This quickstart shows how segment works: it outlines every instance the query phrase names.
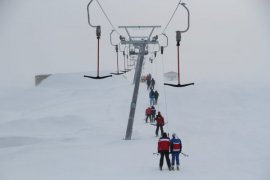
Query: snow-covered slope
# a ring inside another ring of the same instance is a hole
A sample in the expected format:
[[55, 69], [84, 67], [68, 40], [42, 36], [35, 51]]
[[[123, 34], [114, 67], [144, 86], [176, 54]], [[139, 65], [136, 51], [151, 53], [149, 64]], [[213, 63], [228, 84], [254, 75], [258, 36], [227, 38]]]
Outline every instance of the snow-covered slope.
[[[162, 78], [153, 72], [154, 76], [158, 82], [157, 88], [160, 93], [160, 101], [157, 107], [165, 117], [168, 122], [164, 130], [169, 133], [176, 132], [183, 142], [183, 152], [187, 153], [190, 157], [181, 157], [181, 171], [169, 172], [166, 168], [161, 173], [158, 168], [159, 157], [152, 154], [156, 151], [157, 139], [154, 135], [154, 126], [144, 123], [144, 111], [148, 104], [148, 93], [145, 84], [141, 84], [137, 106], [132, 139], [130, 142], [124, 140], [133, 88], [132, 82], [133, 72], [129, 72], [125, 75], [99, 80], [83, 78], [84, 73], [64, 74], [57, 74], [47, 78], [38, 88], [20, 89], [1, 89], [0, 98], [0, 180], [57, 180], [61, 179], [70, 180], [108, 179], [113, 180], [136, 179], [145, 180], [154, 179], [217, 180], [239, 179], [252, 180], [256, 179], [265, 180], [269, 179], [270, 155], [269, 156], [270, 145], [269, 138], [270, 134], [269, 109], [270, 102], [269, 93], [270, 85], [251, 82], [238, 84], [223, 82], [210, 83], [204, 82], [196, 82], [195, 86], [183, 88], [164, 87]], [[144, 70], [144, 74], [150, 72]], [[109, 72], [101, 72], [105, 74]]]

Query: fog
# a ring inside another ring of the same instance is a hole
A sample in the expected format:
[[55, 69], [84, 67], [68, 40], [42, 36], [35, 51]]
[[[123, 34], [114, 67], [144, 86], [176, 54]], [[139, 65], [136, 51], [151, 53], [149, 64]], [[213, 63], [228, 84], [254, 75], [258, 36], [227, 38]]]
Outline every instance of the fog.
[[[23, 0], [0, 0], [0, 87], [29, 87], [34, 86], [34, 75], [39, 74], [96, 71], [96, 48], [97, 44], [95, 30], [88, 26], [86, 6], [89, 1], [61, 0]], [[193, 80], [197, 82], [233, 81], [246, 82], [258, 81], [269, 82], [269, 75], [268, 71], [270, 56], [269, 34], [270, 30], [269, 2], [265, 0], [256, 1], [246, 0], [235, 1], [231, 0], [222, 1], [208, 0], [203, 1], [195, 0], [193, 1], [185, 1], [191, 13], [191, 23], [190, 30], [182, 36], [181, 49], [181, 72], [187, 80]], [[160, 34], [166, 25], [179, 0], [166, 1], [162, 0], [116, 0], [112, 1], [100, 0], [101, 4], [115, 27], [122, 25], [161, 25], [162, 27], [153, 34]], [[114, 49], [110, 44], [109, 35], [112, 28], [94, 1], [90, 10], [92, 23], [96, 25], [101, 25], [102, 31], [101, 42], [101, 70], [116, 70], [116, 57]], [[169, 47], [165, 50], [164, 59], [164, 67], [166, 71], [172, 70], [176, 71], [176, 52], [175, 31], [184, 29], [186, 24], [186, 12], [181, 6], [166, 31], [169, 38]], [[117, 41], [118, 37], [114, 36], [113, 40]], [[125, 35], [124, 31], [119, 30], [120, 33]], [[155, 60], [161, 60], [160, 56]]]

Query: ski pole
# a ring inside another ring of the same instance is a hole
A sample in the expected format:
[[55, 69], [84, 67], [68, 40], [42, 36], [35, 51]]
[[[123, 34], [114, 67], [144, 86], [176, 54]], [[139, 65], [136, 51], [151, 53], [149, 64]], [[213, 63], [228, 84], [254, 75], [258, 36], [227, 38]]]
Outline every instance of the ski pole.
[[189, 157], [189, 155], [182, 152], [181, 153], [182, 155], [186, 157]]

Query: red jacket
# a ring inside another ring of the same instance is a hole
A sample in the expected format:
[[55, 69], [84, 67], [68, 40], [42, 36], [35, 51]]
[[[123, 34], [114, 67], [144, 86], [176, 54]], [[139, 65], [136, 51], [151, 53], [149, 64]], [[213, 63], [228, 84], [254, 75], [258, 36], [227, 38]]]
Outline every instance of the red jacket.
[[170, 139], [168, 138], [161, 137], [158, 142], [158, 152], [163, 151], [169, 151], [170, 147]]
[[164, 119], [161, 115], [157, 115], [156, 120], [156, 124], [159, 125], [163, 126], [164, 124]]
[[147, 114], [145, 115], [151, 115], [152, 113], [151, 108], [149, 107], [147, 108], [145, 113]]

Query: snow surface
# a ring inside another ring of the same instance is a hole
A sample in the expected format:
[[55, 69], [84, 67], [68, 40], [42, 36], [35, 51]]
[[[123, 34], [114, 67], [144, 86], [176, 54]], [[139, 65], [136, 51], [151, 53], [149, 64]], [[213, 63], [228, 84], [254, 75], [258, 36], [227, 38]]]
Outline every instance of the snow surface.
[[[158, 83], [156, 87], [160, 93], [160, 99], [157, 107], [165, 117], [168, 123], [165, 127], [166, 132], [171, 133], [176, 132], [183, 142], [183, 152], [189, 155], [189, 157], [181, 156], [181, 171], [168, 171], [165, 162], [163, 171], [158, 170], [159, 157], [152, 154], [156, 151], [158, 138], [154, 136], [155, 127], [144, 122], [144, 110], [149, 105], [148, 92], [145, 84], [141, 82], [133, 130], [132, 140], [128, 141], [124, 140], [133, 90], [133, 71], [123, 75], [101, 80], [88, 79], [83, 77], [84, 73], [56, 74], [43, 81], [39, 87], [23, 89], [0, 89], [0, 180], [84, 180], [95, 179], [126, 180], [173, 179], [198, 180], [242, 180], [266, 180], [270, 179], [269, 169], [270, 165], [270, 144], [269, 140], [270, 134], [269, 110], [270, 100], [269, 92], [270, 85], [251, 82], [232, 83], [228, 82], [195, 82], [195, 86], [191, 86], [184, 88], [174, 88], [162, 85], [163, 80], [153, 68], [151, 72]], [[145, 64], [144, 74], [149, 73], [149, 64]], [[86, 74], [91, 75], [95, 72], [88, 72]], [[105, 75], [109, 72], [101, 72]]]

